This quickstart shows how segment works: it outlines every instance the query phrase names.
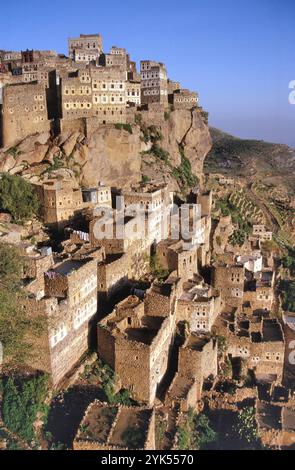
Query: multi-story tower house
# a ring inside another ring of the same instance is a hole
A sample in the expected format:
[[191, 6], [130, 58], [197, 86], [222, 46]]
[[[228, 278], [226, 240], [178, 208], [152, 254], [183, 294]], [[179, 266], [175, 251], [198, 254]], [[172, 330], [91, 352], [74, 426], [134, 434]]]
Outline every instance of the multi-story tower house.
[[111, 67], [107, 67], [91, 68], [90, 71], [92, 83], [93, 116], [97, 117], [102, 123], [109, 123], [126, 122], [126, 82], [127, 72], [122, 70], [120, 66], [113, 66]]
[[29, 360], [32, 367], [48, 372], [51, 376], [53, 385], [57, 385], [79, 360], [89, 345], [89, 339], [97, 309], [97, 260], [90, 258], [78, 260], [68, 260], [56, 263], [48, 269], [45, 262], [43, 274], [38, 274], [36, 279], [40, 276], [44, 277], [44, 292], [40, 291], [39, 295], [32, 295], [23, 301], [23, 306], [32, 316], [43, 315], [46, 320], [47, 327], [45, 327], [41, 337], [35, 339], [38, 352]]
[[75, 212], [83, 207], [82, 193], [80, 188], [73, 187], [72, 183], [63, 182], [56, 180], [48, 181], [42, 184], [34, 185], [40, 201], [41, 209], [41, 213], [45, 223], [51, 225], [56, 226], [59, 228], [64, 226], [73, 216]]
[[2, 61], [5, 62], [11, 62], [20, 61], [22, 56], [21, 53], [22, 52], [14, 51], [3, 51], [2, 57]]
[[98, 324], [98, 356], [111, 366], [120, 380], [123, 388], [129, 389], [136, 400], [153, 405], [158, 387], [166, 372], [174, 336], [175, 320], [173, 314], [167, 317], [161, 316], [162, 306], [158, 306], [158, 316], [145, 316], [144, 303], [134, 296], [130, 296], [118, 304], [113, 312]]
[[48, 118], [45, 86], [40, 84], [31, 83], [29, 84], [24, 84], [8, 85], [3, 88], [3, 107], [2, 111], [3, 115], [3, 130], [2, 135], [4, 147], [9, 146], [31, 134], [46, 132], [50, 131], [50, 123]]
[[245, 269], [243, 265], [224, 265], [222, 266], [215, 266], [213, 272], [213, 283], [214, 287], [220, 291], [222, 298], [225, 302], [227, 304], [234, 306], [238, 306], [242, 304], [243, 300], [244, 293], [245, 275]]
[[126, 84], [126, 98], [127, 104], [131, 105], [140, 106], [141, 104], [141, 85], [140, 81], [134, 81], [128, 80]]
[[98, 61], [99, 58], [102, 52], [102, 38], [100, 34], [92, 34], [88, 35], [80, 34], [80, 38], [71, 38], [68, 40], [69, 50], [69, 57], [76, 62], [81, 62], [88, 63]]
[[89, 73], [85, 73], [81, 72], [83, 73], [78, 73], [76, 77], [72, 77], [62, 78], [61, 83], [62, 111], [62, 116], [64, 119], [71, 120], [80, 118], [85, 117], [90, 117], [92, 114], [92, 93]]
[[58, 57], [56, 51], [52, 50], [28, 50], [28, 49], [24, 51], [21, 51], [21, 59], [22, 63], [27, 63], [44, 61], [46, 59], [54, 58]]
[[166, 68], [164, 64], [152, 61], [141, 61], [141, 104], [160, 103], [166, 105], [168, 102], [168, 94], [167, 73]]
[[198, 104], [198, 94], [187, 89], [178, 89], [172, 92], [174, 93], [169, 95], [169, 102], [173, 105], [175, 109], [190, 109], [197, 106]]
[[112, 67], [114, 66], [122, 68], [122, 70], [127, 71], [129, 64], [129, 56], [127, 53], [125, 48], [121, 48], [114, 46], [113, 45], [109, 53], [105, 53], [100, 56], [100, 64], [106, 67]]

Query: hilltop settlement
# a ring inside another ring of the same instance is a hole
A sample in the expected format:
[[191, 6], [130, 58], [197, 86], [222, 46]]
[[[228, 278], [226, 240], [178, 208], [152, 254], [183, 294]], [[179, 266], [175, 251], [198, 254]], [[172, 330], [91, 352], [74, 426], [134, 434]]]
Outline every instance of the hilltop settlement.
[[[294, 192], [276, 193], [275, 198], [280, 201], [281, 219], [275, 218], [274, 209], [263, 197], [263, 190], [250, 174], [232, 176], [222, 172], [204, 172], [203, 165], [212, 145], [207, 114], [200, 106], [197, 93], [168, 78], [164, 63], [142, 59], [139, 70], [124, 48], [114, 46], [105, 53], [101, 34], [84, 34], [68, 40], [68, 56], [42, 50], [0, 51], [0, 286], [1, 396], [0, 445], [2, 449], [144, 450], [221, 449], [295, 449], [295, 305]], [[34, 405], [29, 404], [28, 391]]]

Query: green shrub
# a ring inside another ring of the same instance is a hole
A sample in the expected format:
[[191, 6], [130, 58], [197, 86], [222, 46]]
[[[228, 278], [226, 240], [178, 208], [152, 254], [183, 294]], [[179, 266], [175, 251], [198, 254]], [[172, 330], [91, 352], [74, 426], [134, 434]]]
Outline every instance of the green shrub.
[[208, 418], [205, 414], [196, 415], [191, 407], [184, 417], [184, 419], [180, 426], [177, 429], [177, 433], [178, 441], [177, 446], [178, 450], [201, 450], [206, 448], [210, 444], [216, 441], [218, 436], [211, 426], [210, 422]]
[[234, 427], [234, 431], [238, 434], [240, 440], [244, 442], [247, 445], [252, 447], [257, 445], [258, 441], [257, 425], [255, 415], [255, 409], [252, 407], [245, 407], [242, 411], [238, 416], [237, 421]]
[[133, 133], [131, 124], [129, 123], [116, 123], [115, 126], [115, 128], [120, 130], [122, 129], [130, 133], [131, 134]]
[[7, 380], [4, 387], [2, 406], [2, 412], [3, 420], [8, 429], [26, 441], [30, 441], [35, 438], [34, 424], [39, 412], [44, 412], [44, 401], [46, 397], [48, 389], [48, 375], [40, 375], [19, 381], [10, 377]]
[[282, 304], [283, 310], [293, 312], [295, 312], [295, 280], [282, 280], [279, 285], [279, 289], [282, 297]]
[[37, 196], [34, 192], [31, 183], [17, 175], [11, 175], [7, 173], [2, 173], [0, 176], [0, 209], [10, 213], [15, 223], [24, 223], [38, 213], [39, 205]]
[[180, 186], [181, 187], [185, 189], [186, 188], [190, 188], [196, 186], [199, 182], [199, 180], [197, 176], [192, 173], [192, 171], [191, 164], [189, 160], [185, 155], [184, 151], [181, 145], [179, 146], [179, 150], [181, 157], [181, 164], [177, 167], [172, 168], [172, 173], [173, 177], [177, 180]]
[[4, 361], [6, 365], [12, 364], [15, 365], [25, 361], [32, 352], [33, 348], [28, 338], [40, 335], [45, 325], [44, 318], [38, 317], [30, 317], [28, 312], [22, 308], [21, 299], [24, 295], [22, 291], [22, 282], [23, 262], [16, 248], [10, 245], [4, 243], [0, 245], [0, 341], [2, 342], [4, 355]]

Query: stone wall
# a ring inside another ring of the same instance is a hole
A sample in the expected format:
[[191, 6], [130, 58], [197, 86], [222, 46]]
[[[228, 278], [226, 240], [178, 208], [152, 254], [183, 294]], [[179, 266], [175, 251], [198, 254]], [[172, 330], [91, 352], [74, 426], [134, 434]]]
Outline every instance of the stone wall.
[[38, 84], [18, 84], [4, 87], [3, 94], [3, 133], [2, 138], [4, 147], [9, 147], [23, 139], [29, 135], [36, 133], [50, 132], [50, 123], [47, 114], [47, 109], [45, 87]]

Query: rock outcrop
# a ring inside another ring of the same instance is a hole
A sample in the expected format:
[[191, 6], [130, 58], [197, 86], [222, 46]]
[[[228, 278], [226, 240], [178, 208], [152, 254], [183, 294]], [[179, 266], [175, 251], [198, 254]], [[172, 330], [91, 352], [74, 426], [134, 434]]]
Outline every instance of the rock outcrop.
[[170, 168], [177, 168], [181, 163], [180, 145], [184, 152], [186, 157], [190, 161], [192, 172], [201, 178], [203, 173], [203, 162], [211, 147], [211, 139], [208, 126], [200, 109], [196, 108], [192, 110], [178, 110], [172, 111], [161, 120], [157, 126], [162, 137], [160, 144], [162, 149], [169, 154], [169, 163], [151, 159], [149, 164], [144, 163], [150, 158], [146, 152], [152, 147], [151, 143], [145, 142], [142, 136], [142, 130], [139, 124], [132, 124], [132, 129], [111, 125], [102, 125], [96, 128], [92, 126], [86, 134], [78, 131], [66, 131], [53, 139], [49, 134], [37, 134], [26, 138], [12, 148], [0, 150], [0, 171], [7, 171], [21, 174], [25, 172], [27, 178], [31, 170], [34, 176], [57, 170], [63, 168], [67, 168], [73, 171], [79, 183], [88, 186], [96, 185], [101, 180], [107, 185], [126, 186], [141, 180], [143, 174], [148, 173], [150, 178], [163, 179], [172, 185], [173, 189], [178, 188]]

